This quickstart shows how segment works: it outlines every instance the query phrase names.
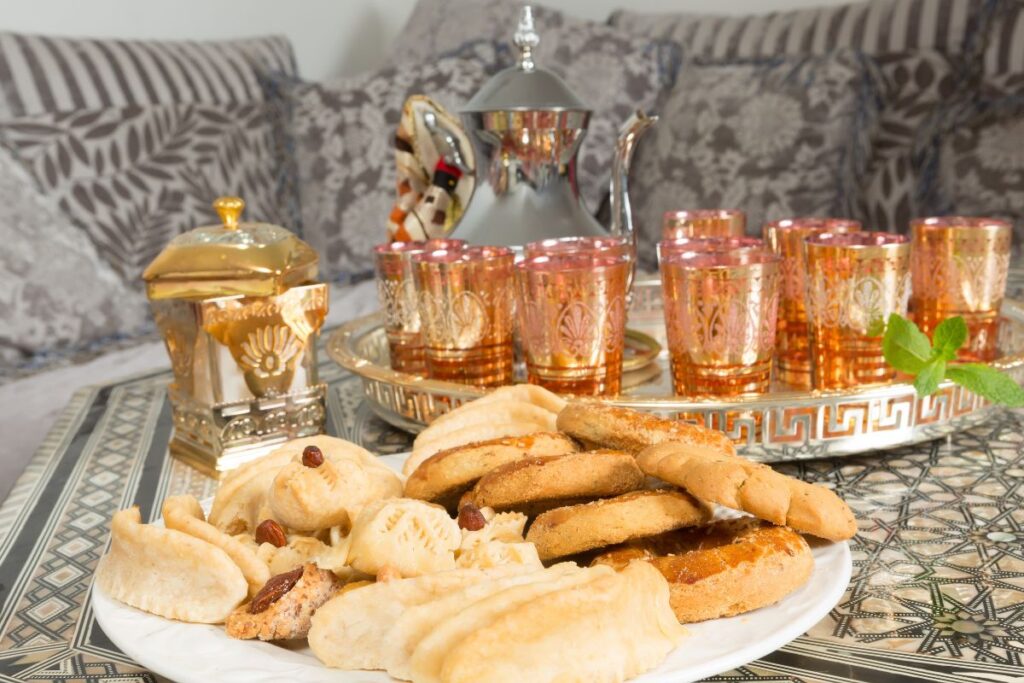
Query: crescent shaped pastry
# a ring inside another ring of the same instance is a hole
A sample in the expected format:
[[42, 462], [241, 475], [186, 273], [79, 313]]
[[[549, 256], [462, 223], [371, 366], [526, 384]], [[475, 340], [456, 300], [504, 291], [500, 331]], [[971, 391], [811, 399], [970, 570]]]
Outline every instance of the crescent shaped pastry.
[[384, 669], [382, 646], [385, 635], [403, 612], [412, 607], [471, 584], [526, 572], [526, 568], [514, 565], [490, 570], [463, 569], [386, 582], [379, 582], [343, 592], [320, 607], [312, 618], [308, 639], [311, 650], [325, 666], [346, 669]]
[[101, 559], [96, 572], [96, 581], [99, 588], [110, 597], [133, 607], [167, 618], [196, 623], [221, 623], [248, 595], [248, 585], [241, 571], [224, 551], [204, 541], [175, 530], [142, 524], [139, 509], [134, 507], [114, 514], [111, 524], [111, 545], [109, 553]]
[[271, 576], [270, 569], [254, 550], [207, 523], [202, 508], [193, 496], [184, 495], [167, 497], [162, 507], [163, 520], [167, 528], [177, 530], [209, 543], [224, 551], [240, 569], [248, 584], [250, 595], [255, 595]]
[[683, 637], [686, 631], [676, 620], [669, 606], [668, 586], [660, 573], [644, 563], [632, 563], [619, 573], [598, 575], [576, 586], [566, 586], [508, 607], [479, 628], [468, 631], [445, 652], [436, 676], [415, 680], [424, 682], [473, 683], [484, 680], [490, 683], [518, 683], [522, 681], [585, 681], [597, 683], [618, 683], [658, 666]]

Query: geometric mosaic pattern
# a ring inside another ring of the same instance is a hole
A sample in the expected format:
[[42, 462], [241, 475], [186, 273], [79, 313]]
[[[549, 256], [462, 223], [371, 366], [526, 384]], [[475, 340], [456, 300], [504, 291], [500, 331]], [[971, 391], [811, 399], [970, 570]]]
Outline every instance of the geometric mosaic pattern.
[[[759, 683], [841, 683], [860, 680], [882, 683], [1005, 683], [1024, 680], [1024, 422], [1024, 411], [1005, 411], [981, 425], [942, 440], [872, 455], [801, 462], [778, 469], [835, 488], [854, 508], [860, 529], [852, 544], [854, 571], [847, 593], [830, 615], [804, 636], [758, 662], [708, 680]], [[0, 681], [158, 681], [115, 649], [96, 625], [88, 607], [92, 573], [108, 542], [108, 522], [115, 509], [138, 503], [149, 520], [167, 495], [188, 492], [201, 498], [213, 494], [213, 481], [166, 456], [171, 416], [165, 397], [167, 375], [160, 374], [78, 393], [0, 510]], [[374, 416], [361, 399], [361, 383], [328, 361], [322, 364], [321, 376], [328, 385], [328, 430], [384, 454], [408, 449], [411, 439]]]

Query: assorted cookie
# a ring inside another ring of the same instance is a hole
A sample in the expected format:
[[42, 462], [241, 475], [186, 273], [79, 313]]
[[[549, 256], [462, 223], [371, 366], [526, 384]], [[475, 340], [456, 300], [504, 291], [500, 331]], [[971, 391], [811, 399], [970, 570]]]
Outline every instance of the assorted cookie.
[[[727, 436], [704, 428], [592, 402], [569, 403], [537, 386], [501, 388], [442, 417], [420, 435], [405, 468], [405, 482], [363, 448], [325, 435], [294, 441], [226, 476], [207, 517], [197, 500], [188, 496], [169, 497], [161, 508], [165, 527], [142, 524], [138, 508], [118, 512], [113, 518], [111, 548], [97, 569], [97, 586], [112, 598], [164, 617], [199, 623], [223, 623], [230, 637], [273, 641], [307, 638], [313, 653], [328, 667], [384, 671], [415, 683], [462, 681], [581, 680], [621, 681], [656, 667], [686, 634], [681, 624], [739, 614], [773, 604], [803, 585], [813, 573], [814, 557], [802, 533], [843, 541], [857, 532], [852, 512], [832, 490], [789, 477], [739, 456]], [[718, 505], [746, 516], [715, 521]]]

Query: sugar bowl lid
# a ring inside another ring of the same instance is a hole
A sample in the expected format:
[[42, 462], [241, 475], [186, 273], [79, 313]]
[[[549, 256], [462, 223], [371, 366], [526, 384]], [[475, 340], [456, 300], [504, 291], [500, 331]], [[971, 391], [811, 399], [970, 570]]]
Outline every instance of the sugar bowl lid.
[[517, 65], [504, 70], [491, 77], [462, 109], [463, 113], [503, 111], [529, 111], [534, 110], [557, 111], [565, 110], [578, 111], [590, 111], [589, 107], [579, 98], [559, 76], [548, 70], [536, 66], [533, 54], [541, 39], [535, 29], [531, 5], [524, 5], [514, 37], [514, 42], [520, 53]]
[[143, 274], [149, 299], [195, 299], [234, 295], [257, 296], [277, 295], [292, 287], [315, 281], [318, 273], [318, 255], [312, 248], [287, 229], [276, 225], [258, 222], [239, 222], [245, 203], [239, 197], [220, 197], [212, 204], [223, 223], [216, 225], [199, 227], [175, 237], [149, 265]]

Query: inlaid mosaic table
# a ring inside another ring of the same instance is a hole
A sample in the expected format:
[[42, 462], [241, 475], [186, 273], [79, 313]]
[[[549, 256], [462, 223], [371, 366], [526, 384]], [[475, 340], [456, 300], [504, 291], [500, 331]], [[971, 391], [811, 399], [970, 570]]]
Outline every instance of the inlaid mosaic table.
[[[720, 681], [1009, 683], [1024, 680], [1024, 511], [1020, 507], [1024, 484], [1024, 412], [1007, 412], [954, 438], [872, 455], [807, 462], [781, 470], [836, 488], [858, 514], [860, 532], [852, 543], [855, 572], [844, 599], [811, 632], [763, 659], [710, 680]], [[214, 482], [165, 454], [172, 422], [165, 392], [169, 375], [158, 374], [78, 392], [0, 510], [0, 681], [159, 681], [118, 651], [95, 623], [89, 604], [93, 572], [109, 541], [108, 523], [114, 511], [138, 503], [144, 519], [157, 518], [162, 500], [169, 494], [189, 493], [201, 498], [213, 495]], [[406, 450], [411, 439], [375, 418], [361, 402], [359, 380], [324, 361], [321, 374], [329, 384], [329, 431], [383, 454]]]

